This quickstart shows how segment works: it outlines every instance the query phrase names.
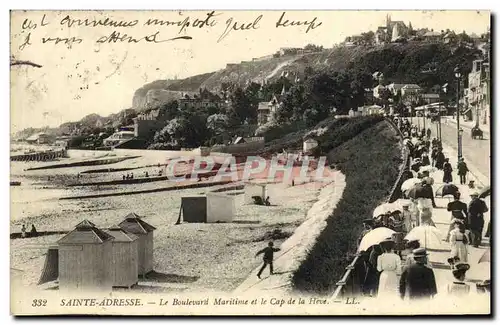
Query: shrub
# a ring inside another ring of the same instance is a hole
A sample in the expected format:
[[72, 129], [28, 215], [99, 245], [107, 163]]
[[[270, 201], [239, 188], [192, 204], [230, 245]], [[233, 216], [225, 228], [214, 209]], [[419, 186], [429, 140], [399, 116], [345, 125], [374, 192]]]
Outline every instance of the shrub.
[[346, 267], [350, 262], [357, 249], [357, 241], [362, 229], [362, 220], [371, 216], [373, 209], [382, 201], [387, 198], [392, 187], [397, 178], [401, 161], [401, 154], [396, 131], [386, 122], [374, 117], [364, 117], [350, 120], [341, 127], [330, 132], [322, 139], [326, 142], [321, 144], [322, 154], [327, 154], [329, 163], [336, 165], [346, 177], [346, 186], [342, 196], [333, 212], [328, 218], [326, 227], [318, 237], [316, 242], [306, 259], [292, 276], [292, 283], [295, 290], [306, 293], [325, 294], [331, 294], [337, 281], [341, 278]]

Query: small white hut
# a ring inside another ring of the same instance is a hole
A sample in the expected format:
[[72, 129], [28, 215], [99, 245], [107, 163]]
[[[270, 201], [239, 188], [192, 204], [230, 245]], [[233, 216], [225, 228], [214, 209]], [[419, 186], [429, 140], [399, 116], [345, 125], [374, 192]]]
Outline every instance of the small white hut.
[[139, 255], [138, 248], [139, 242], [137, 236], [124, 230], [118, 226], [114, 226], [105, 231], [115, 238], [112, 239], [112, 263], [113, 285], [115, 287], [127, 287], [129, 288], [138, 282], [138, 277]]
[[138, 256], [139, 260], [138, 267], [138, 275], [144, 275], [153, 270], [153, 251], [154, 247], [153, 236], [153, 232], [156, 228], [142, 220], [142, 218], [135, 213], [131, 213], [125, 217], [125, 218], [118, 226], [127, 232], [131, 233], [139, 237], [138, 240]]
[[111, 291], [113, 281], [112, 274], [112, 263], [108, 262], [112, 260], [112, 236], [96, 227], [91, 221], [84, 220], [75, 227], [75, 229], [63, 237], [57, 242], [58, 246], [59, 264], [59, 288], [62, 290], [83, 290], [96, 291], [98, 290]]

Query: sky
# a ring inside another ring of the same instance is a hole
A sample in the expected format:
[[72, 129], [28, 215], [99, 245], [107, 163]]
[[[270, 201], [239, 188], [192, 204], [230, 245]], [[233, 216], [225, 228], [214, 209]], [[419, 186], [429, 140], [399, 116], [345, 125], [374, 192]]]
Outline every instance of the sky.
[[[392, 19], [412, 23], [413, 28], [428, 28], [438, 31], [449, 28], [454, 31], [480, 34], [485, 32], [490, 24], [490, 12], [484, 11], [286, 11], [282, 21], [295, 22], [294, 26], [275, 26], [284, 11], [217, 11], [203, 24], [211, 11], [199, 11], [23, 11], [12, 11], [11, 16], [11, 53], [16, 59], [33, 61], [43, 67], [17, 66], [11, 68], [11, 133], [27, 127], [55, 126], [68, 121], [76, 121], [89, 114], [96, 113], [104, 116], [132, 107], [132, 100], [135, 90], [147, 83], [160, 79], [183, 78], [224, 68], [227, 63], [234, 63], [274, 53], [281, 47], [301, 47], [311, 43], [329, 48], [342, 41], [348, 36], [375, 29], [385, 24], [385, 15], [390, 14]], [[106, 19], [134, 26], [124, 27], [102, 26], [78, 26], [78, 20], [102, 20]], [[119, 42], [110, 42], [109, 37], [114, 31], [142, 40], [137, 43]], [[150, 26], [145, 25], [149, 18], [172, 22], [189, 21], [190, 25], [183, 28], [177, 24]], [[74, 39], [71, 45], [62, 41], [55, 45], [56, 37]], [[236, 23], [237, 29], [225, 34], [228, 22], [231, 27]], [[180, 36], [192, 38], [164, 41]], [[159, 43], [144, 41], [145, 36]]]

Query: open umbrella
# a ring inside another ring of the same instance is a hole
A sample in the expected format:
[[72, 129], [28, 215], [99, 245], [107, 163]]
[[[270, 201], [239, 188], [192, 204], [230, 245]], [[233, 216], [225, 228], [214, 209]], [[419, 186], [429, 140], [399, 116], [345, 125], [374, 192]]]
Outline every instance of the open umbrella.
[[417, 178], [411, 178], [403, 182], [401, 186], [401, 190], [404, 192], [409, 190], [415, 186], [417, 184], [421, 183], [421, 179]]
[[485, 187], [479, 191], [479, 198], [484, 198], [488, 197], [491, 193], [491, 189], [490, 186], [487, 186]]
[[406, 235], [405, 239], [410, 240], [418, 240], [422, 244], [424, 248], [436, 248], [434, 249], [440, 248], [441, 244], [442, 235], [439, 230], [435, 227], [427, 225], [422, 225], [424, 226], [419, 226], [415, 227]]
[[452, 195], [457, 192], [459, 192], [459, 190], [457, 186], [452, 184], [444, 184], [436, 190], [436, 197], [443, 197], [447, 195]]
[[487, 262], [491, 262], [491, 254], [490, 249], [489, 247], [481, 257], [478, 262], [478, 264], [480, 263]]
[[396, 211], [396, 210], [401, 211], [402, 211], [401, 207], [398, 206], [398, 205], [391, 203], [383, 203], [375, 208], [373, 212], [373, 218], [376, 218], [380, 216], [381, 215]]
[[365, 234], [360, 243], [358, 248], [358, 252], [365, 251], [372, 246], [378, 244], [391, 236], [396, 232], [388, 228], [383, 227], [379, 227], [372, 230]]

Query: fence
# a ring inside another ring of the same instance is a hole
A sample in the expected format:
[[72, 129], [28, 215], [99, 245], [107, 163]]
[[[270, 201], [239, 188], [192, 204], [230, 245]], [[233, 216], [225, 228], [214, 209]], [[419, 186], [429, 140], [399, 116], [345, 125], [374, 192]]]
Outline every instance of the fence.
[[[346, 270], [343, 276], [336, 284], [336, 288], [332, 296], [334, 300], [338, 300], [345, 296], [354, 296], [361, 291], [361, 277], [359, 273], [364, 269], [361, 262], [361, 257], [358, 253], [346, 268]], [[393, 202], [402, 196], [400, 187], [405, 180], [403, 176], [409, 167], [409, 161], [410, 157], [408, 147], [402, 144], [403, 135], [395, 123], [387, 117], [386, 120], [397, 132], [400, 137], [403, 148], [402, 153], [403, 163], [401, 167], [395, 183], [392, 188], [387, 200], [388, 203]]]
[[67, 153], [65, 149], [60, 150], [45, 152], [31, 153], [27, 154], [12, 156], [10, 158], [11, 161], [47, 161], [54, 160], [58, 158], [62, 158], [67, 157]]

